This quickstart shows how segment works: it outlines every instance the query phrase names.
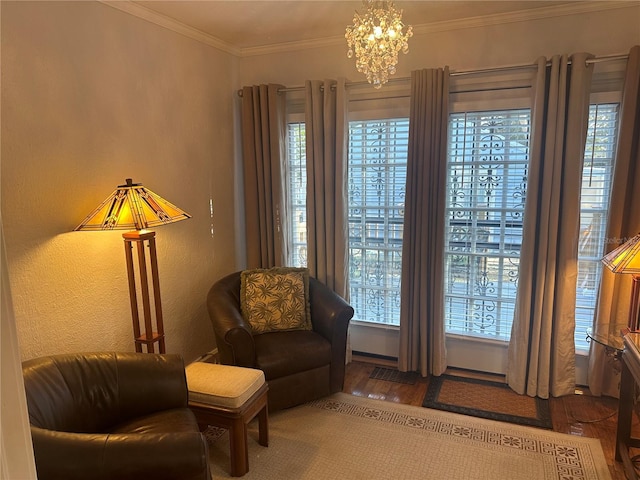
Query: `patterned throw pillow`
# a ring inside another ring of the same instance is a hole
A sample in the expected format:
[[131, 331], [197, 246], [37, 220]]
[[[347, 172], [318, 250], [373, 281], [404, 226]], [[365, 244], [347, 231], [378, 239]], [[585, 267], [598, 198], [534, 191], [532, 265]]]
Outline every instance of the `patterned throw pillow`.
[[309, 293], [309, 273], [307, 268], [281, 267], [277, 267], [269, 269], [262, 269], [246, 270], [241, 273], [241, 294], [240, 299], [242, 316], [250, 325], [254, 334], [286, 330], [312, 330], [310, 314]]

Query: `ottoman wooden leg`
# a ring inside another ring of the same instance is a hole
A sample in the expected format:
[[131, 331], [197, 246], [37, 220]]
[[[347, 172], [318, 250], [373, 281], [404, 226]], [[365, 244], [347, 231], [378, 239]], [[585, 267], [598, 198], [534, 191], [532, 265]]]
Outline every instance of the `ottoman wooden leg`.
[[258, 414], [259, 430], [259, 444], [263, 446], [267, 447], [269, 442], [268, 425], [268, 410], [266, 404]]
[[244, 418], [237, 418], [232, 423], [229, 430], [230, 440], [230, 448], [231, 476], [235, 477], [242, 476], [247, 473], [249, 461], [248, 458], [247, 435], [247, 426]]

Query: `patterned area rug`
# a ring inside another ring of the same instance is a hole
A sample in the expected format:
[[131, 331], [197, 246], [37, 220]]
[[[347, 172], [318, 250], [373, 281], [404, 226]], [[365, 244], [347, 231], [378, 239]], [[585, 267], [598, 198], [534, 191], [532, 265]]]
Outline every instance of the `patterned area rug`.
[[[516, 480], [605, 480], [611, 478], [599, 440], [438, 411], [338, 393], [319, 401], [271, 414], [269, 420], [269, 447], [261, 447], [257, 442], [258, 429], [256, 420], [249, 425], [249, 471], [242, 480], [288, 480], [379, 479]], [[208, 432], [213, 479], [229, 478], [229, 441], [227, 432], [214, 429]]]
[[442, 375], [438, 377], [430, 377], [427, 392], [422, 406], [430, 408], [495, 420], [550, 429], [553, 428], [550, 412], [549, 401], [524, 395], [518, 395], [505, 384], [477, 379], [446, 375]]

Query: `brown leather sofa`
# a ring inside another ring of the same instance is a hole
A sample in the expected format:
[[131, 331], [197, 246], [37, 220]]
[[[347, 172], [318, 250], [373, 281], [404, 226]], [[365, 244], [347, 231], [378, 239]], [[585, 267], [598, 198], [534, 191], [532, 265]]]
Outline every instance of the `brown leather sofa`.
[[167, 480], [210, 480], [207, 443], [198, 428], [194, 415], [187, 407], [188, 395], [183, 359], [178, 355], [168, 355], [133, 353], [87, 353], [48, 356], [23, 362], [23, 372], [37, 472], [39, 480], [138, 480], [142, 479]]
[[256, 368], [263, 371], [269, 387], [268, 409], [273, 411], [294, 406], [341, 391], [344, 383], [347, 330], [354, 311], [344, 299], [313, 277], [309, 278], [309, 298], [313, 331], [302, 330], [273, 332], [253, 335], [250, 325], [243, 320], [240, 305], [241, 272], [235, 272], [221, 279], [212, 286], [207, 297], [208, 310], [213, 326], [220, 360], [222, 364]]

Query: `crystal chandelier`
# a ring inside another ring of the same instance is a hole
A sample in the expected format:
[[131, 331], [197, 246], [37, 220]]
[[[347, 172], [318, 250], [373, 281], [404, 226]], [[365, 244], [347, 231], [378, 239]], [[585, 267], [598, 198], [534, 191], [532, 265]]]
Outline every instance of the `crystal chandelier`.
[[362, 0], [367, 10], [365, 14], [361, 15], [356, 12], [353, 19], [353, 25], [347, 27], [345, 35], [348, 45], [347, 58], [352, 58], [355, 52], [357, 70], [365, 75], [369, 83], [373, 84], [374, 88], [378, 89], [388, 81], [389, 75], [395, 74], [400, 50], [406, 54], [408, 50], [408, 40], [413, 34], [411, 26], [405, 26], [402, 21], [402, 11], [395, 8], [392, 1]]

